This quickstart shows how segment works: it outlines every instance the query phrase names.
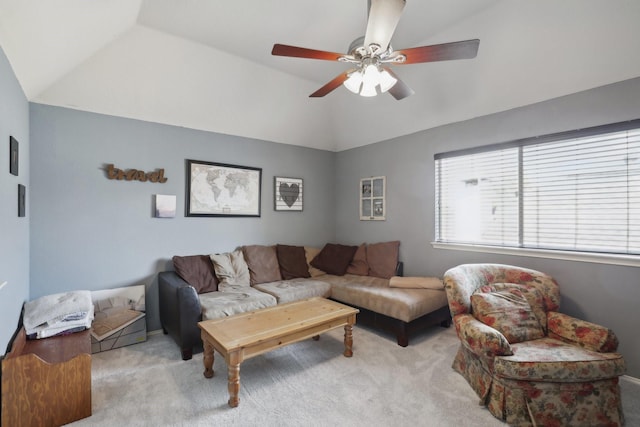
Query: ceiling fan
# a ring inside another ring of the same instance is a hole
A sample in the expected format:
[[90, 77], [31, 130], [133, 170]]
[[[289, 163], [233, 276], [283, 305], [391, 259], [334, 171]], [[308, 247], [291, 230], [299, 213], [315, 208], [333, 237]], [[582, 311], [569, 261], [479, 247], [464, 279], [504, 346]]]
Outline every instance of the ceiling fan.
[[460, 59], [470, 59], [476, 57], [480, 41], [477, 39], [404, 49], [395, 51], [391, 46], [390, 42], [407, 0], [368, 0], [368, 20], [365, 35], [353, 41], [347, 54], [337, 53], [280, 44], [273, 45], [272, 55], [345, 62], [356, 66], [342, 73], [310, 95], [310, 97], [323, 97], [341, 85], [362, 96], [372, 96], [388, 91], [395, 99], [400, 100], [413, 94], [413, 90], [398, 78], [389, 66], [431, 62]]

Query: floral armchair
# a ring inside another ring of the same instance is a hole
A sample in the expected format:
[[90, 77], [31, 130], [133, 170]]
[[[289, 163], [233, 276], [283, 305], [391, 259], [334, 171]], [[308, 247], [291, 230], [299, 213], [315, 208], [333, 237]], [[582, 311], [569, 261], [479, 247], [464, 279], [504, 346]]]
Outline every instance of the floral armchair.
[[558, 285], [552, 277], [538, 271], [512, 266], [496, 264], [464, 264], [448, 270], [443, 277], [453, 321], [461, 344], [453, 363], [453, 368], [465, 378], [480, 398], [480, 404], [486, 406], [495, 417], [515, 426], [619, 426], [624, 423], [618, 379], [625, 371], [624, 359], [616, 351], [618, 343], [615, 334], [607, 328], [559, 313], [560, 295]]

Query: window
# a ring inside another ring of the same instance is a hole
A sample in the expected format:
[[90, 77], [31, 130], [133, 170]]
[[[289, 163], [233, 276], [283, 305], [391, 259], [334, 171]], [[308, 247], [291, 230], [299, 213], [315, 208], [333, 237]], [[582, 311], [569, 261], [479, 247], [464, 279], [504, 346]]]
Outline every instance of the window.
[[435, 154], [436, 188], [436, 242], [505, 247], [632, 255], [640, 255], [640, 120], [568, 132], [455, 152]]

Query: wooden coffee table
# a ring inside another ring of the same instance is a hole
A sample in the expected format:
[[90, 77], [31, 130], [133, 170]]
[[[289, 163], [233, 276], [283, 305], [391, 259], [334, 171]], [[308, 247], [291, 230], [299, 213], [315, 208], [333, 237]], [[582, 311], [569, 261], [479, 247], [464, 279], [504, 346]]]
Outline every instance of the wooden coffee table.
[[224, 357], [228, 368], [228, 376], [229, 406], [236, 407], [239, 403], [238, 395], [240, 387], [240, 364], [247, 359], [280, 347], [312, 337], [317, 340], [320, 334], [344, 325], [344, 356], [351, 357], [353, 353], [352, 348], [353, 341], [352, 328], [356, 320], [357, 309], [323, 298], [311, 298], [227, 317], [199, 322], [204, 349], [204, 377], [209, 378], [213, 377], [214, 348]]

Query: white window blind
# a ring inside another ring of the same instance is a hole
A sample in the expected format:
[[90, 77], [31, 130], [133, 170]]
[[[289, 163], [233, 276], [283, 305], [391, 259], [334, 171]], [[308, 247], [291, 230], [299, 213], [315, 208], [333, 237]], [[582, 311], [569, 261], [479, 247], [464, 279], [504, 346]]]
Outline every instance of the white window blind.
[[436, 185], [436, 241], [442, 243], [456, 243], [573, 251], [639, 255], [640, 251], [640, 120], [511, 142], [477, 149], [435, 155]]

